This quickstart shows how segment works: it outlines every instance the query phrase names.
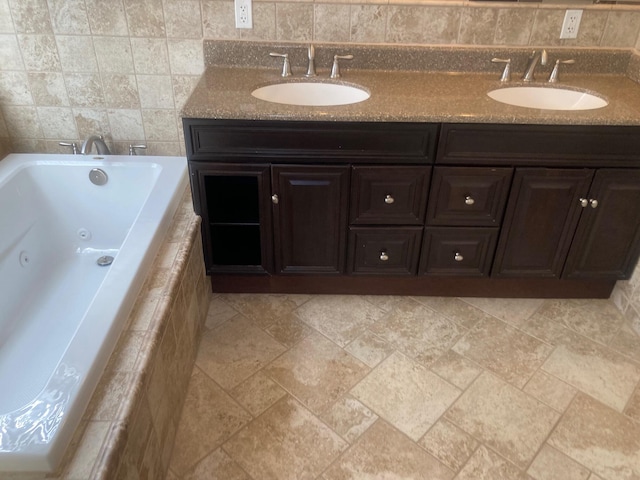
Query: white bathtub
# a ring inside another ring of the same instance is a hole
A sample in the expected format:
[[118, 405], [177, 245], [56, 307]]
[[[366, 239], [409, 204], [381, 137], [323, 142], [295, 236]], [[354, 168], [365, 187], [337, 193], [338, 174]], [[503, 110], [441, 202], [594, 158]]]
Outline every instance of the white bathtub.
[[[187, 184], [185, 157], [93, 156], [13, 154], [0, 161], [0, 471], [53, 471], [57, 466], [80, 420], [107, 362]], [[89, 180], [89, 172], [95, 168], [103, 169], [109, 181], [101, 187]], [[110, 266], [99, 266], [96, 261], [103, 256], [115, 258]]]

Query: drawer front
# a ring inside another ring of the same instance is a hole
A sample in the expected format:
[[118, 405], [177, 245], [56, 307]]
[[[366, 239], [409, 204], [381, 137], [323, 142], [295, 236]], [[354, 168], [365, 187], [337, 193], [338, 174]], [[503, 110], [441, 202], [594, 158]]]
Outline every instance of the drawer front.
[[349, 234], [349, 264], [348, 273], [356, 275], [416, 275], [422, 232], [422, 227], [386, 228], [373, 228], [351, 227]]
[[265, 158], [277, 158], [277, 163], [302, 163], [328, 158], [333, 159], [350, 158], [352, 162], [382, 163], [391, 159], [402, 159], [405, 163], [418, 164], [433, 163], [439, 126], [435, 124], [405, 123], [386, 123], [258, 121], [183, 119], [188, 157], [192, 160], [218, 161], [220, 157], [241, 159], [248, 156], [259, 155]]
[[427, 217], [427, 224], [431, 225], [452, 226], [481, 226], [494, 227], [500, 224], [504, 210], [513, 171], [513, 168], [465, 167], [434, 167]]
[[493, 258], [498, 232], [498, 228], [459, 228], [427, 227], [425, 231], [419, 273], [425, 275], [452, 275], [484, 277], [489, 275], [491, 264]]
[[385, 224], [408, 225], [422, 225], [424, 220], [431, 167], [416, 167], [402, 166], [384, 167], [370, 166], [364, 167], [354, 166], [352, 175], [350, 220], [351, 224]]

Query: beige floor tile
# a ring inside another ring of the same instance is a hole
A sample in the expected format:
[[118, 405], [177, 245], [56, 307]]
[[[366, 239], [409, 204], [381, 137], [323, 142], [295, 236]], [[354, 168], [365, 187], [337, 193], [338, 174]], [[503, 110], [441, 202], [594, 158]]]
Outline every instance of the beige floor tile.
[[303, 322], [293, 313], [289, 313], [281, 316], [276, 321], [264, 330], [273, 337], [277, 341], [283, 345], [290, 347], [294, 345], [311, 334], [314, 330], [309, 327]]
[[610, 480], [627, 480], [640, 478], [640, 425], [632, 420], [588, 396], [580, 394], [575, 399], [548, 440], [549, 444], [605, 479]]
[[254, 375], [238, 385], [234, 389], [230, 391], [230, 395], [240, 404], [244, 407], [254, 416], [258, 416], [287, 393], [281, 387], [268, 377], [261, 370]]
[[625, 414], [636, 421], [640, 422], [640, 386], [634, 393], [628, 403], [625, 409]]
[[463, 300], [453, 297], [412, 297], [417, 301], [438, 312], [467, 329], [471, 328], [481, 320], [485, 319], [490, 315], [485, 312]]
[[262, 294], [229, 294], [220, 296], [225, 301], [247, 317], [256, 325], [264, 329], [276, 322], [280, 318], [289, 314], [308, 300], [312, 296], [306, 295], [296, 295], [288, 294], [278, 295], [274, 294], [270, 295]]
[[412, 300], [397, 307], [385, 317], [369, 328], [372, 332], [393, 345], [406, 355], [427, 366], [434, 362], [452, 346], [455, 342], [466, 330], [437, 312]]
[[370, 326], [384, 315], [384, 311], [358, 296], [323, 295], [314, 297], [299, 308], [295, 312], [304, 322], [322, 333], [342, 347], [348, 344], [360, 335]]
[[363, 295], [361, 297], [386, 312], [388, 312], [392, 310], [398, 306], [408, 301], [411, 301], [410, 297], [403, 296], [381, 295]]
[[432, 371], [459, 388], [464, 389], [472, 383], [480, 374], [482, 370], [478, 365], [453, 351], [448, 351], [433, 364], [430, 367]]
[[553, 408], [557, 411], [562, 412], [566, 409], [577, 392], [575, 388], [542, 371], [537, 371], [523, 389], [525, 393], [527, 393], [540, 401]]
[[568, 330], [564, 325], [554, 320], [539, 314], [535, 313], [520, 326], [519, 328], [528, 334], [533, 336], [551, 345], [554, 345], [565, 336]]
[[607, 344], [611, 341], [624, 322], [624, 317], [610, 301], [606, 300], [562, 299], [545, 301], [537, 313], [561, 324], [580, 334], [600, 343]]
[[408, 480], [412, 479], [447, 480], [453, 478], [454, 473], [439, 462], [433, 457], [383, 421], [378, 421], [362, 436], [360, 440], [345, 453], [324, 475], [326, 480], [404, 479]]
[[460, 394], [460, 390], [446, 382], [416, 362], [398, 353], [394, 353], [377, 367], [363, 380], [351, 390], [351, 394], [387, 421], [414, 440], [418, 440], [438, 419]]
[[443, 463], [452, 469], [457, 472], [468, 460], [479, 445], [477, 441], [468, 434], [444, 419], [437, 422], [425, 435], [418, 443], [422, 447]]
[[226, 480], [252, 480], [247, 473], [242, 470], [223, 450], [217, 449], [201, 461], [183, 476], [181, 480], [211, 480], [215, 479]]
[[223, 447], [230, 457], [255, 479], [266, 480], [303, 480], [316, 478], [349, 445], [295, 400], [287, 396], [281, 400], [227, 442]]
[[207, 329], [212, 329], [237, 315], [240, 313], [230, 305], [221, 297], [215, 297], [210, 302], [205, 324]]
[[609, 345], [610, 347], [635, 361], [636, 363], [640, 363], [640, 338], [628, 325], [624, 325], [611, 341]]
[[394, 347], [389, 343], [367, 330], [361, 335], [346, 346], [345, 349], [347, 351], [370, 367], [374, 367], [390, 355], [394, 351]]
[[515, 466], [482, 445], [476, 451], [469, 461], [460, 472], [455, 480], [529, 480], [532, 478], [522, 472]]
[[203, 335], [196, 360], [196, 364], [208, 375], [226, 389], [231, 389], [246, 379], [287, 349], [254, 325], [244, 316], [238, 315], [215, 329], [207, 332]]
[[525, 468], [534, 457], [537, 451], [555, 424], [559, 416], [555, 411], [507, 383], [490, 374], [485, 372], [472, 384], [446, 413], [445, 418], [490, 447], [521, 468]]
[[621, 355], [607, 348], [574, 333], [568, 332], [542, 366], [543, 370], [616, 409], [621, 412], [640, 379], [640, 368]]
[[535, 371], [551, 353], [552, 347], [494, 318], [489, 318], [480, 322], [455, 344], [452, 350], [470, 359], [482, 366], [490, 370], [509, 382], [519, 387], [523, 387]]
[[587, 480], [590, 474], [589, 470], [552, 447], [544, 445], [540, 452], [536, 457], [527, 472], [536, 480], [554, 480], [558, 479], [567, 480]]
[[316, 414], [321, 413], [325, 410], [369, 372], [369, 368], [361, 362], [318, 333], [315, 333], [305, 339], [274, 361], [264, 369], [264, 373], [274, 380], [303, 403], [308, 408]]
[[232, 435], [251, 420], [251, 416], [235, 402], [217, 385], [203, 373], [199, 370], [195, 369], [190, 382], [181, 418], [176, 436], [175, 444], [171, 461], [171, 469], [180, 477], [204, 457], [218, 447]]
[[517, 326], [522, 325], [527, 319], [531, 317], [538, 308], [543, 304], [544, 300], [538, 299], [506, 298], [463, 298], [464, 301], [482, 310], [487, 313], [508, 323]]
[[343, 438], [351, 444], [364, 433], [379, 417], [368, 408], [356, 399], [349, 395], [346, 395], [338, 401], [322, 416], [322, 420]]

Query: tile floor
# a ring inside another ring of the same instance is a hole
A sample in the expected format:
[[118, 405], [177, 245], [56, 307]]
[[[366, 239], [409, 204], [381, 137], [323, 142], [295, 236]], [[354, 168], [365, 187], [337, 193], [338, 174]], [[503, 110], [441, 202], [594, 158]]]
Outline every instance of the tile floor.
[[416, 297], [265, 295], [217, 295], [213, 297], [177, 436], [167, 480], [363, 479], [494, 480], [609, 480], [640, 479], [640, 340], [610, 302], [602, 300], [472, 299]]

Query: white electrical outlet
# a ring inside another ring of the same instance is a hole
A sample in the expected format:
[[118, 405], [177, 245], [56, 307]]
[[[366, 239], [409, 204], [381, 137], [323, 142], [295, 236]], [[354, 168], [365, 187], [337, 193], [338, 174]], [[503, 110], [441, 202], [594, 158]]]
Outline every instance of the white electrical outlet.
[[235, 10], [235, 24], [236, 28], [252, 29], [252, 0], [234, 0]]
[[577, 38], [583, 10], [566, 10], [564, 19], [560, 35], [560, 39], [572, 39]]

